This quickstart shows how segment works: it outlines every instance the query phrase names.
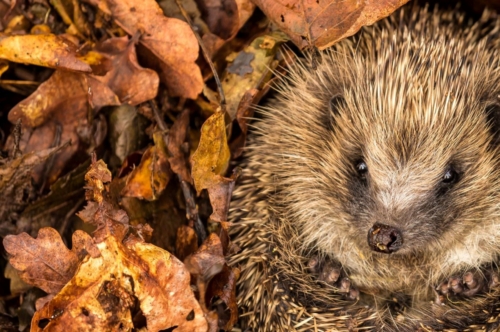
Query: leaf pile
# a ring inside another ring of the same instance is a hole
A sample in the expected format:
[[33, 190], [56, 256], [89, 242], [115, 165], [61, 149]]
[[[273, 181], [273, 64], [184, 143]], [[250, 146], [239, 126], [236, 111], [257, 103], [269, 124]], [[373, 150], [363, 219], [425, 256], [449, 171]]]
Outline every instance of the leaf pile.
[[0, 331], [67, 331], [70, 325], [72, 330], [229, 331], [238, 326], [236, 286], [240, 270], [226, 263], [226, 257], [239, 250], [230, 242], [228, 214], [232, 192], [240, 172], [235, 163], [243, 154], [253, 107], [266, 95], [274, 81], [273, 75], [293, 60], [292, 49], [324, 48], [389, 14], [408, 0], [371, 2], [329, 0], [304, 2], [263, 0], [13, 0], [0, 2], [0, 132], [1, 149], [0, 162], [0, 234], [5, 252], [1, 259], [5, 277], [0, 279]]

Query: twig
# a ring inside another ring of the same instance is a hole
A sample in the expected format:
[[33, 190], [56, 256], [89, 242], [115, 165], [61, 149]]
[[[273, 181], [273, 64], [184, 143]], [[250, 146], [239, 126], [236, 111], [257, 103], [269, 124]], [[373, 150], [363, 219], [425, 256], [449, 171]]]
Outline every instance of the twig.
[[0, 80], [0, 84], [4, 84], [19, 85], [26, 85], [37, 86], [41, 84], [38, 82], [32, 81], [14, 80]]
[[81, 197], [77, 202], [74, 207], [70, 209], [68, 213], [66, 214], [62, 224], [60, 226], [58, 230], [60, 235], [65, 233], [70, 219], [80, 208], [80, 207], [85, 200], [85, 198]]
[[[182, 191], [185, 199], [186, 205], [186, 214], [189, 221], [189, 226], [193, 228], [197, 234], [198, 240], [198, 245], [200, 245], [208, 236], [199, 215], [194, 197], [194, 192], [192, 186], [188, 183], [182, 180], [182, 178], [177, 174], [176, 174], [181, 186]], [[154, 117], [157, 123], [159, 128], [165, 133], [168, 129], [166, 124], [161, 116], [157, 105], [154, 100], [150, 100], [149, 103], [153, 111]], [[163, 137], [166, 146], [168, 146], [168, 135], [164, 134]]]
[[17, 155], [21, 153], [20, 148], [20, 141], [22, 134], [21, 128], [22, 122], [21, 118], [20, 120], [19, 118], [15, 125], [13, 131], [14, 144], [12, 156], [12, 159], [14, 159], [18, 156]]

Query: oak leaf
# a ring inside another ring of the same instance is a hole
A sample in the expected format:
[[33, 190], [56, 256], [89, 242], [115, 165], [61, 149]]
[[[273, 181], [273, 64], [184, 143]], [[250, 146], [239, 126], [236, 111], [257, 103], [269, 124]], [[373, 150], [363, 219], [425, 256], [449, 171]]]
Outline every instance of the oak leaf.
[[362, 26], [371, 24], [389, 15], [409, 0], [386, 0], [378, 1], [362, 0], [331, 0], [309, 1], [282, 0], [278, 1], [272, 0], [254, 0], [255, 4], [283, 31], [288, 34], [294, 43], [302, 49], [308, 47], [316, 46], [320, 49], [325, 49], [340, 40], [356, 33]]
[[[33, 130], [25, 130], [25, 136], [21, 148], [24, 152], [39, 151], [71, 140], [72, 145], [67, 147], [54, 158], [52, 166], [48, 172], [46, 180], [49, 184], [55, 181], [64, 168], [67, 162], [73, 158], [77, 151], [85, 148], [92, 143], [98, 146], [104, 138], [99, 139], [98, 130], [93, 129], [99, 122], [95, 119], [93, 123], [88, 121], [89, 108], [97, 110], [103, 106], [118, 105], [124, 102], [135, 104], [143, 102], [156, 96], [159, 82], [156, 72], [141, 67], [136, 63], [135, 46], [125, 38], [115, 38], [107, 41], [101, 46], [104, 51], [108, 52], [114, 65], [112, 69], [103, 77], [57, 70], [49, 79], [40, 85], [36, 91], [27, 98], [19, 103], [9, 112], [8, 119], [14, 123], [21, 118], [23, 124]], [[34, 176], [35, 182], [41, 183], [44, 169], [44, 165], [40, 165], [35, 171]], [[95, 132], [94, 136], [82, 134]]]
[[73, 276], [78, 266], [78, 257], [77, 253], [83, 244], [88, 242], [89, 235], [81, 231], [75, 232], [73, 236], [74, 241], [80, 243], [81, 245], [74, 246], [74, 251], [67, 249], [57, 231], [51, 228], [42, 228], [39, 232], [38, 236], [35, 240], [26, 233], [22, 233], [18, 235], [9, 235], [4, 238], [3, 243], [6, 250], [10, 256], [10, 262], [15, 269], [19, 271], [22, 280], [43, 290], [49, 294], [54, 294], [60, 291]]
[[163, 72], [162, 79], [166, 84], [172, 96], [177, 96], [194, 99], [202, 91], [203, 81], [200, 69], [195, 63], [198, 56], [199, 47], [196, 38], [188, 24], [178, 19], [165, 17], [158, 3], [153, 0], [87, 0], [107, 14], [112, 16], [116, 23], [120, 26], [130, 35], [141, 34], [140, 43], [153, 53], [160, 62], [160, 66]]
[[32, 321], [32, 331], [67, 331], [69, 326], [73, 330], [117, 331], [121, 329], [130, 330], [135, 327], [133, 319], [138, 313], [145, 318], [148, 331], [171, 329], [178, 331], [207, 331], [207, 322], [190, 286], [190, 275], [182, 263], [163, 249], [144, 243], [144, 239], [151, 237], [152, 229], [146, 225], [130, 226], [125, 212], [114, 207], [109, 200], [108, 185], [111, 180], [111, 174], [102, 160], [96, 161], [93, 156], [93, 161], [86, 175], [88, 206], [78, 215], [85, 221], [97, 226], [93, 239], [85, 233], [78, 231], [73, 235], [73, 250], [68, 250], [63, 244], [57, 232], [50, 228], [42, 229], [36, 241], [26, 234], [6, 237], [4, 244], [11, 257], [11, 264], [19, 271], [24, 279], [48, 291], [49, 296], [37, 302], [37, 310]]
[[[176, 327], [174, 331], [207, 331], [207, 324], [202, 311], [189, 286], [190, 278], [189, 274], [181, 262], [167, 252], [150, 244], [134, 242], [129, 246], [125, 246], [113, 236], [109, 236], [97, 245], [101, 255], [96, 258], [87, 256], [79, 267], [75, 275], [57, 295], [34, 315], [32, 323], [32, 331], [67, 331], [68, 325], [76, 330], [80, 328], [87, 330], [91, 328], [97, 331], [112, 331], [120, 328], [133, 329], [132, 313], [136, 299], [146, 320], [148, 331], [158, 331]], [[41, 321], [49, 322], [43, 329], [38, 326]]]
[[[230, 319], [225, 323], [219, 316], [219, 329], [230, 331], [237, 320], [238, 316], [238, 309], [236, 301], [236, 282], [239, 277], [239, 270], [228, 266], [225, 261], [222, 241], [215, 233], [211, 233], [198, 250], [186, 258], [184, 262], [190, 273], [196, 278], [196, 282], [200, 295], [200, 303], [207, 316], [210, 317], [209, 304], [215, 297], [219, 297], [227, 305], [230, 312]], [[214, 323], [209, 319], [212, 329]]]
[[[67, 163], [81, 147], [81, 137], [80, 132], [87, 130], [92, 124], [88, 122], [87, 118], [89, 102], [96, 107], [107, 105], [117, 105], [119, 101], [115, 94], [106, 86], [91, 76], [83, 74], [57, 70], [46, 82], [41, 84], [35, 92], [12, 108], [8, 116], [9, 121], [15, 123], [20, 119], [25, 127], [21, 148], [25, 152], [38, 151], [71, 141], [71, 145], [65, 147], [53, 160], [52, 165], [47, 174], [47, 183], [53, 183], [61, 173]], [[36, 183], [41, 183], [44, 173], [44, 164], [40, 164], [35, 170], [33, 177]]]

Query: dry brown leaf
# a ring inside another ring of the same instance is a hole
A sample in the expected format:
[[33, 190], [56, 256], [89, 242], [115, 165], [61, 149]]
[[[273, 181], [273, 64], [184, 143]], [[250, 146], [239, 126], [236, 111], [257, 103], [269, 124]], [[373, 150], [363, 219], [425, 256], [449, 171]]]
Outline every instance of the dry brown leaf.
[[183, 225], [177, 229], [175, 248], [176, 258], [177, 256], [180, 260], [184, 260], [188, 256], [195, 252], [198, 248], [198, 239], [195, 230], [191, 227]]
[[77, 58], [75, 46], [63, 39], [53, 34], [35, 35], [20, 35], [8, 36], [0, 34], [0, 59], [5, 59], [14, 62], [30, 64], [58, 69], [63, 69], [81, 72], [90, 72], [92, 71], [90, 66]]
[[[119, 101], [115, 94], [105, 85], [88, 75], [63, 71], [56, 71], [48, 80], [41, 84], [34, 93], [11, 109], [8, 116], [9, 120], [14, 123], [20, 118], [24, 125], [31, 127], [37, 127], [43, 124], [49, 119], [54, 122], [58, 121], [62, 124], [69, 122], [68, 119], [72, 122], [82, 120], [86, 118], [87, 105], [89, 97], [95, 107], [101, 107], [107, 105], [119, 104]], [[89, 96], [89, 87], [93, 95]], [[55, 114], [59, 111], [64, 114]]]
[[156, 200], [166, 187], [170, 179], [171, 172], [165, 145], [161, 133], [155, 133], [155, 146], [149, 147], [143, 155], [140, 164], [129, 174], [126, 185], [121, 192], [121, 196], [134, 197], [141, 199], [152, 200]]
[[221, 181], [222, 177], [221, 175], [225, 173], [229, 164], [230, 154], [229, 148], [227, 143], [225, 123], [224, 117], [226, 113], [218, 111], [208, 118], [203, 125], [201, 129], [201, 138], [197, 149], [191, 158], [192, 170], [192, 175], [196, 190], [199, 196], [201, 190], [206, 189]]
[[[85, 175], [85, 180], [87, 184], [86, 189], [86, 200], [88, 200], [100, 203], [104, 200], [103, 193], [106, 189], [106, 184], [112, 181], [112, 175], [104, 161], [100, 160], [97, 161], [93, 160], [87, 171]], [[91, 222], [90, 220], [86, 222]], [[92, 158], [94, 158], [94, 154]]]
[[245, 92], [239, 103], [236, 114], [236, 122], [240, 129], [241, 132], [242, 133], [235, 138], [231, 140], [230, 144], [230, 148], [233, 158], [238, 158], [243, 152], [246, 143], [246, 139], [248, 131], [248, 125], [247, 121], [253, 117], [254, 111], [252, 107], [258, 104], [260, 97], [265, 91], [260, 91], [255, 88], [253, 88]]
[[73, 276], [77, 268], [78, 258], [76, 254], [70, 250], [66, 248], [58, 232], [51, 228], [42, 228], [39, 232], [38, 236], [35, 240], [26, 233], [22, 233], [18, 235], [9, 235], [4, 238], [3, 245], [10, 256], [10, 262], [15, 269], [19, 271], [21, 277], [24, 281], [41, 289], [50, 294], [54, 294], [60, 291], [64, 286]]
[[202, 15], [202, 18], [206, 23], [211, 32], [216, 35], [225, 40], [230, 38], [239, 30], [239, 16], [235, 14], [238, 13], [238, 8], [235, 0], [197, 0], [196, 2]]
[[[21, 146], [21, 150], [26, 153], [46, 149], [59, 144], [71, 141], [71, 145], [64, 148], [54, 159], [51, 167], [47, 174], [47, 183], [53, 183], [61, 173], [67, 163], [81, 147], [81, 136], [79, 132], [87, 130], [91, 125], [87, 120], [89, 101], [96, 107], [119, 104], [119, 100], [113, 92], [105, 85], [88, 75], [63, 71], [56, 71], [46, 82], [42, 83], [34, 93], [11, 109], [8, 116], [9, 120], [14, 123], [21, 118], [23, 125], [34, 129], [33, 131], [25, 130]], [[44, 173], [44, 163], [36, 168], [33, 177], [36, 183], [41, 183]], [[93, 93], [89, 96], [89, 89]]]
[[207, 317], [213, 316], [213, 312], [209, 311], [208, 307], [215, 296], [221, 298], [226, 304], [230, 311], [230, 319], [225, 323], [219, 316], [218, 325], [212, 319], [208, 318], [211, 330], [214, 330], [216, 324], [219, 329], [224, 329], [229, 332], [238, 318], [238, 313], [236, 301], [236, 282], [239, 276], [239, 270], [230, 268], [226, 263], [224, 257], [224, 252], [220, 238], [215, 233], [211, 233], [197, 251], [184, 260], [186, 267], [192, 275], [196, 277], [196, 282], [200, 295], [200, 304]]
[[315, 46], [323, 50], [340, 40], [356, 33], [362, 26], [372, 24], [378, 20], [389, 15], [409, 0], [389, 0], [373, 1], [345, 0], [328, 0], [300, 2], [293, 0], [253, 0], [256, 5], [283, 31], [288, 34], [294, 43], [302, 49], [308, 47]]
[[[124, 246], [113, 235], [96, 245], [102, 255], [96, 258], [87, 257], [79, 267], [75, 276], [55, 297], [35, 314], [32, 323], [33, 331], [67, 331], [69, 325], [75, 330], [80, 328], [98, 331], [115, 331], [121, 327], [127, 329], [133, 328], [131, 313], [135, 305], [135, 297], [138, 300], [142, 313], [146, 319], [148, 331], [157, 331], [177, 327], [174, 331], [207, 331], [207, 322], [189, 286], [190, 279], [189, 274], [181, 262], [164, 250], [149, 244], [137, 242], [129, 247]], [[50, 320], [44, 329], [38, 327], [41, 320]]]
[[187, 166], [186, 154], [182, 146], [186, 140], [187, 132], [189, 125], [189, 109], [185, 109], [176, 120], [170, 129], [168, 136], [168, 151], [170, 155], [169, 160], [170, 165], [173, 172], [180, 176], [182, 180], [192, 184], [192, 180], [191, 175]]
[[98, 51], [107, 55], [112, 59], [112, 69], [106, 73], [103, 77], [95, 76], [95, 78], [109, 87], [118, 97], [122, 103], [127, 103], [134, 106], [138, 104], [154, 98], [157, 94], [159, 83], [159, 78], [157, 73], [150, 69], [143, 68], [138, 64], [135, 49], [134, 40], [129, 41], [126, 37], [108, 39], [97, 48]]
[[116, 23], [124, 29], [129, 35], [142, 34], [139, 42], [152, 52], [161, 63], [163, 74], [161, 78], [166, 84], [171, 95], [195, 99], [202, 90], [203, 86], [203, 81], [200, 69], [195, 63], [198, 56], [198, 44], [196, 38], [188, 24], [178, 19], [165, 17], [157, 2], [153, 0], [87, 0], [107, 14], [112, 16]]
[[[223, 250], [221, 242], [217, 234], [211, 233], [196, 252], [186, 258], [184, 262], [187, 268], [191, 274], [198, 276], [204, 285], [202, 288], [205, 290], [208, 283], [214, 276], [221, 272], [226, 262], [223, 254]], [[204, 299], [204, 292], [202, 295], [202, 289], [200, 289], [200, 300]]]
[[15, 214], [24, 208], [29, 203], [30, 197], [29, 193], [34, 190], [32, 185], [31, 174], [35, 167], [60, 151], [62, 147], [30, 152], [11, 160], [1, 160], [2, 164], [0, 168], [0, 200], [0, 236], [3, 237], [8, 234], [16, 232], [15, 227], [11, 222], [12, 217], [11, 214]]
[[285, 41], [286, 36], [280, 33], [276, 33], [260, 36], [255, 39], [242, 51], [232, 56], [232, 62], [226, 69], [223, 76], [222, 85], [226, 95], [228, 113], [232, 119], [236, 119], [236, 114], [241, 101], [247, 91], [251, 89], [261, 89], [264, 84], [271, 79], [272, 73], [270, 69], [274, 69], [278, 63], [275, 57], [280, 45]]
[[[239, 278], [240, 272], [238, 268], [232, 268], [227, 265], [225, 265], [220, 273], [210, 281], [207, 291], [207, 301], [211, 301], [216, 297], [220, 298], [226, 305], [230, 313], [228, 321], [222, 326], [219, 326], [225, 331], [231, 331], [238, 318], [238, 308], [236, 298], [236, 283]], [[221, 325], [222, 322], [218, 323]]]
[[[128, 217], [124, 211], [116, 209], [108, 201], [107, 184], [112, 179], [103, 161], [93, 161], [85, 178], [88, 190], [86, 197], [92, 200], [80, 215], [84, 220], [97, 226], [94, 239], [82, 232], [76, 232], [73, 237], [73, 251], [68, 250], [63, 244], [57, 232], [49, 228], [42, 229], [37, 240], [33, 239], [26, 234], [7, 237], [3, 242], [11, 256], [11, 264], [29, 277], [24, 278], [52, 294], [36, 303], [38, 309], [32, 320], [32, 331], [52, 331], [83, 330], [110, 331], [134, 329], [133, 315], [137, 314], [137, 304], [146, 320], [148, 332], [175, 328], [176, 331], [207, 331], [207, 322], [190, 286], [190, 275], [182, 263], [163, 249], [144, 243], [143, 239], [151, 236], [151, 229], [147, 226], [136, 226], [129, 232]], [[85, 257], [78, 266], [78, 257]], [[56, 296], [52, 295], [60, 290]]]
[[235, 182], [235, 178], [225, 178], [219, 175], [217, 182], [212, 184], [207, 188], [209, 196], [213, 211], [209, 218], [209, 222], [220, 222], [227, 221], [227, 219], [232, 192], [234, 188]]
[[[88, 146], [91, 142], [98, 146], [104, 138], [99, 136], [99, 130], [94, 130], [90, 127], [98, 123], [88, 123], [89, 108], [99, 109], [104, 106], [115, 105], [125, 102], [136, 104], [143, 102], [156, 96], [159, 82], [157, 74], [151, 70], [140, 67], [136, 62], [135, 46], [124, 37], [112, 39], [102, 45], [102, 49], [111, 57], [113, 65], [112, 70], [102, 77], [58, 70], [32, 94], [9, 111], [8, 119], [14, 123], [20, 118], [24, 125], [35, 129], [31, 132], [25, 129], [25, 136], [21, 148], [24, 152], [39, 151], [61, 143], [71, 141], [72, 145], [65, 148], [53, 161], [51, 168], [47, 172], [47, 183], [53, 183], [57, 178], [69, 160], [75, 155], [76, 151], [81, 150]], [[34, 175], [35, 182], [41, 183], [44, 172], [44, 164], [36, 168]], [[85, 133], [95, 133], [93, 138], [82, 141]]]
[[255, 8], [255, 4], [248, 0], [197, 0], [198, 5], [203, 15], [203, 18], [207, 24], [211, 32], [204, 34], [202, 38], [204, 44], [210, 56], [214, 55], [216, 51], [228, 41], [234, 38], [236, 34], [251, 16]]

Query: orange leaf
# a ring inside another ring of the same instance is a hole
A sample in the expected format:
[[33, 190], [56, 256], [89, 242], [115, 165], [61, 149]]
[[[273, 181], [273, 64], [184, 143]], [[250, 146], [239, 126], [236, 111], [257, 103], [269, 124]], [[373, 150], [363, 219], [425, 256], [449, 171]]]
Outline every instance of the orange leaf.
[[192, 175], [197, 192], [199, 196], [202, 189], [206, 189], [219, 182], [221, 175], [225, 173], [229, 164], [230, 154], [229, 148], [227, 142], [224, 116], [225, 112], [216, 112], [206, 120], [201, 129], [201, 138], [197, 149], [193, 155], [191, 160], [192, 166]]
[[[139, 166], [134, 169], [128, 176], [126, 185], [123, 189], [121, 193], [122, 196], [139, 198], [149, 200], [156, 200], [166, 187], [170, 179], [171, 171], [162, 137], [159, 134], [160, 138], [155, 139], [156, 145], [148, 148], [142, 157]], [[158, 133], [154, 135], [157, 137]]]
[[157, 73], [152, 70], [141, 67], [138, 63], [133, 39], [130, 42], [126, 36], [121, 38], [112, 38], [107, 40], [98, 47], [98, 51], [111, 57], [112, 61], [112, 69], [103, 77], [95, 76], [95, 78], [108, 86], [118, 97], [120, 101], [125, 102], [131, 105], [135, 105], [154, 98], [157, 94], [159, 83], [159, 78]]
[[[181, 262], [162, 249], [146, 243], [133, 242], [128, 246], [123, 245], [112, 235], [97, 245], [101, 255], [96, 258], [87, 257], [79, 267], [75, 275], [65, 287], [54, 298], [35, 313], [32, 322], [32, 331], [67, 331], [69, 326], [74, 330], [86, 330], [91, 326], [94, 331], [114, 331], [133, 328], [131, 312], [134, 310], [136, 298], [147, 323], [147, 331], [157, 331], [176, 327], [174, 331], [207, 331], [207, 323], [190, 287], [190, 275]], [[40, 328], [39, 321], [49, 321], [44, 328]]]
[[61, 38], [52, 34], [46, 34], [42, 35], [18, 35], [10, 36], [0, 35], [0, 59], [5, 59], [10, 61], [59, 69], [64, 69], [81, 72], [92, 72], [91, 67], [84, 62], [78, 59], [76, 55], [75, 46]]
[[140, 42], [156, 56], [163, 71], [162, 80], [165, 81], [171, 95], [195, 99], [202, 90], [203, 86], [203, 81], [200, 69], [195, 63], [198, 56], [198, 44], [196, 38], [188, 24], [178, 19], [165, 17], [158, 3], [153, 0], [89, 0], [89, 2], [97, 6], [104, 12], [112, 16], [117, 24], [121, 26], [129, 35], [142, 34]]
[[372, 24], [378, 20], [387, 16], [409, 0], [362, 1], [354, 0], [302, 1], [288, 0], [276, 1], [272, 0], [253, 0], [256, 5], [283, 31], [288, 34], [295, 44], [301, 48], [315, 46], [323, 50], [340, 40], [356, 33], [362, 26]]
[[[62, 171], [66, 164], [80, 148], [82, 132], [89, 131], [90, 124], [87, 120], [89, 102], [96, 107], [101, 107], [107, 105], [115, 105], [120, 103], [116, 95], [105, 85], [89, 75], [58, 70], [47, 80], [41, 84], [35, 92], [12, 108], [8, 115], [8, 119], [14, 124], [20, 118], [24, 126], [35, 128], [32, 132], [24, 130], [26, 137], [21, 148], [23, 152], [40, 151], [59, 144], [71, 141], [71, 145], [64, 148], [54, 159], [51, 167], [47, 175], [48, 183], [54, 182]], [[44, 164], [36, 168], [33, 175], [35, 182], [39, 184], [44, 172]]]
[[4, 238], [3, 243], [6, 250], [11, 256], [9, 261], [14, 268], [19, 271], [21, 278], [26, 282], [40, 288], [48, 293], [56, 293], [61, 290], [68, 281], [72, 278], [77, 267], [78, 261], [77, 255], [65, 246], [58, 232], [51, 228], [42, 228], [39, 232], [38, 236], [35, 240], [26, 233], [22, 233], [18, 235], [9, 235]]

